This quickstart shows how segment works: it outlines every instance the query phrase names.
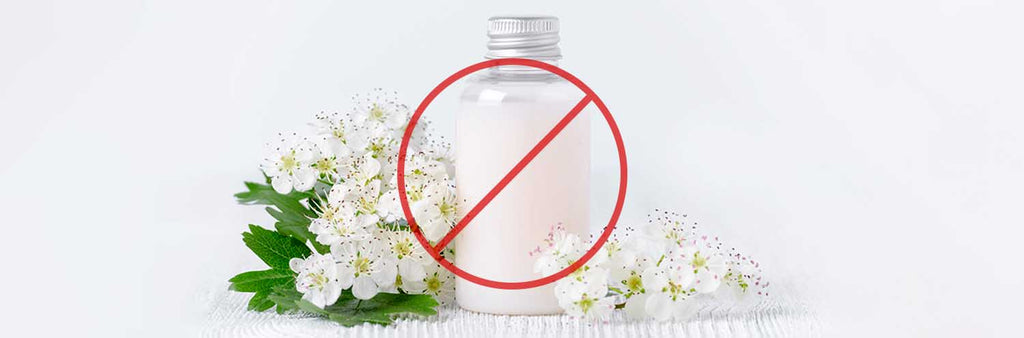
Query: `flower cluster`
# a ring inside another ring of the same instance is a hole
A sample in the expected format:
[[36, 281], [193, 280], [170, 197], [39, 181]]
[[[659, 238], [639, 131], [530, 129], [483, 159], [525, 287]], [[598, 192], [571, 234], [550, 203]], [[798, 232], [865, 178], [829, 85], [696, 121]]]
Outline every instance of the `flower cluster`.
[[[396, 101], [395, 94], [378, 89], [367, 94], [354, 96], [354, 109], [348, 113], [320, 113], [316, 115], [309, 134], [282, 134], [269, 148], [261, 167], [276, 192], [286, 194], [296, 191], [312, 194], [309, 207], [317, 214], [308, 227], [316, 242], [331, 249], [328, 253], [292, 259], [290, 268], [297, 273], [296, 288], [306, 300], [322, 308], [335, 302], [342, 291], [350, 288], [355, 298], [370, 299], [380, 292], [430, 294], [443, 303], [450, 302], [454, 294], [454, 276], [434, 262], [409, 230], [399, 200], [396, 175], [399, 147], [410, 117], [409, 109]], [[434, 140], [423, 131], [427, 126], [420, 126], [410, 139], [406, 169], [406, 187], [413, 214], [426, 237], [431, 241], [439, 240], [455, 223], [456, 207], [453, 182], [453, 165], [447, 144]]]
[[[696, 226], [683, 223], [679, 214], [656, 210], [641, 232], [627, 227], [624, 239], [612, 238], [584, 265], [555, 284], [555, 293], [561, 307], [570, 315], [579, 317], [604, 318], [615, 308], [622, 307], [630, 318], [685, 319], [696, 313], [701, 297], [725, 297], [731, 300], [741, 300], [752, 295], [767, 296], [767, 282], [762, 280], [759, 263], [731, 249], [726, 251], [717, 238], [701, 234]], [[570, 266], [591, 246], [581, 240], [577, 234], [567, 233], [561, 225], [555, 225], [542, 247], [536, 250], [537, 258], [534, 269], [538, 274], [550, 275]]]

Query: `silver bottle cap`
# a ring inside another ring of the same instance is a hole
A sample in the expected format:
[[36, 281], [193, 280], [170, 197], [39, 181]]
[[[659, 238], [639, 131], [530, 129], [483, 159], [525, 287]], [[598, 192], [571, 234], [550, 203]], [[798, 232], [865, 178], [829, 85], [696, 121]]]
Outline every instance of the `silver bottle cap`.
[[558, 46], [559, 38], [559, 21], [557, 17], [549, 16], [497, 16], [489, 18], [488, 31], [489, 36], [487, 59], [510, 58], [525, 58], [549, 61], [561, 59], [561, 52]]

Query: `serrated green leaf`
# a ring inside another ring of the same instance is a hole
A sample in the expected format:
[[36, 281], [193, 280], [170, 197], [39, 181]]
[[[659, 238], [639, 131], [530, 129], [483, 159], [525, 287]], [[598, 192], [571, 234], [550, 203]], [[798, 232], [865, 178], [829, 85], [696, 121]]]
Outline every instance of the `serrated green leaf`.
[[230, 287], [231, 290], [242, 292], [268, 292], [276, 286], [286, 284], [290, 284], [294, 282], [294, 274], [291, 270], [277, 269], [268, 269], [270, 270], [250, 271], [239, 274], [229, 280], [232, 283]]
[[311, 253], [310, 249], [301, 241], [255, 225], [249, 225], [250, 232], [243, 233], [243, 240], [248, 247], [262, 260], [268, 265], [273, 268], [289, 270], [289, 261], [293, 258], [303, 258], [308, 257]]
[[334, 304], [321, 309], [310, 303], [300, 299], [297, 303], [299, 308], [304, 311], [324, 316], [344, 326], [352, 326], [364, 323], [373, 323], [385, 325], [392, 323], [394, 315], [407, 314], [413, 314], [427, 316], [437, 314], [435, 307], [439, 304], [432, 296], [424, 295], [380, 293], [368, 300], [362, 300], [355, 298], [349, 290], [345, 290]]
[[282, 212], [267, 206], [266, 211], [278, 221], [275, 225], [276, 230], [280, 233], [297, 239], [305, 243], [307, 242], [312, 244], [318, 253], [324, 254], [329, 252], [329, 247], [320, 243], [315, 240], [316, 235], [309, 230], [310, 219], [304, 216], [291, 213]]
[[248, 191], [241, 192], [234, 195], [240, 204], [250, 204], [270, 205], [276, 207], [282, 212], [293, 213], [310, 217], [316, 217], [315, 213], [304, 206], [300, 201], [308, 198], [312, 195], [307, 192], [303, 192], [293, 191], [288, 194], [281, 194], [277, 192], [268, 184], [262, 184], [251, 182], [244, 182]]
[[269, 290], [262, 290], [258, 291], [253, 295], [248, 304], [248, 309], [254, 311], [261, 312], [265, 311], [269, 309], [275, 305], [275, 303], [266, 297], [272, 292]]
[[294, 284], [291, 285], [283, 285], [275, 287], [268, 296], [268, 299], [276, 305], [276, 310], [279, 314], [298, 309], [298, 302], [301, 300], [302, 294], [295, 290]]
[[315, 235], [308, 229], [312, 218], [317, 216], [316, 212], [305, 206], [301, 201], [306, 200], [312, 204], [317, 199], [315, 191], [303, 192], [293, 191], [288, 194], [281, 194], [275, 191], [270, 185], [251, 182], [244, 182], [248, 190], [234, 195], [239, 203], [251, 205], [268, 205], [266, 211], [277, 220], [275, 224], [275, 229], [282, 234], [295, 238], [303, 242], [312, 244], [318, 253], [324, 254], [329, 252], [329, 247], [315, 241]]

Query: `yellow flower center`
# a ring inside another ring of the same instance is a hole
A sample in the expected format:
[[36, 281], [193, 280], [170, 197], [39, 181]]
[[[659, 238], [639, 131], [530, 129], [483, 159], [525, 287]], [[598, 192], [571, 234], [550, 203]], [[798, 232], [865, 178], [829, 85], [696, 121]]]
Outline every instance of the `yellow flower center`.
[[355, 271], [355, 276], [359, 276], [361, 274], [370, 273], [370, 267], [371, 263], [369, 259], [365, 257], [359, 256], [354, 260], [352, 264]]
[[294, 151], [282, 156], [280, 160], [281, 163], [279, 169], [290, 174], [296, 169], [298, 168], [298, 162], [295, 157]]
[[385, 110], [381, 107], [378, 104], [374, 103], [371, 108], [369, 112], [369, 118], [376, 121], [383, 122], [385, 117]]
[[585, 293], [580, 301], [575, 302], [575, 304], [579, 306], [583, 313], [587, 313], [595, 304], [594, 300], [591, 298], [589, 298]]
[[628, 290], [634, 293], [638, 293], [642, 291], [643, 286], [641, 277], [636, 274], [637, 273], [632, 273], [625, 281], [625, 285], [627, 286]]
[[435, 275], [431, 276], [426, 279], [426, 286], [429, 291], [436, 294], [441, 288], [442, 287], [442, 283], [439, 278]]

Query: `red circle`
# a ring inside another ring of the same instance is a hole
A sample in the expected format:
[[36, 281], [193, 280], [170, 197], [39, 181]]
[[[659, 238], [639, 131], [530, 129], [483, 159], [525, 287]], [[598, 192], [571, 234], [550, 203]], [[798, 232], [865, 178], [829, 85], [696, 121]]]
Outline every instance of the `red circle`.
[[[397, 181], [401, 206], [411, 229], [424, 249], [442, 266], [456, 275], [464, 279], [480, 285], [500, 289], [525, 289], [546, 285], [564, 277], [581, 267], [594, 256], [607, 241], [613, 231], [622, 210], [626, 191], [627, 177], [627, 166], [624, 146], [618, 127], [608, 109], [597, 95], [579, 79], [561, 68], [541, 61], [518, 58], [505, 58], [484, 61], [465, 67], [444, 80], [429, 93], [420, 104], [412, 116], [403, 136], [400, 147], [397, 168]], [[409, 142], [416, 125], [427, 107], [442, 91], [456, 81], [476, 71], [501, 65], [518, 65], [542, 69], [555, 74], [572, 83], [590, 97], [593, 103], [598, 106], [609, 126], [615, 140], [619, 158], [620, 172], [619, 190], [615, 208], [606, 227], [594, 245], [578, 260], [566, 268], [550, 276], [522, 282], [505, 282], [486, 279], [472, 274], [459, 268], [442, 256], [439, 251], [434, 249], [422, 234], [411, 212], [405, 187], [405, 161]]]

